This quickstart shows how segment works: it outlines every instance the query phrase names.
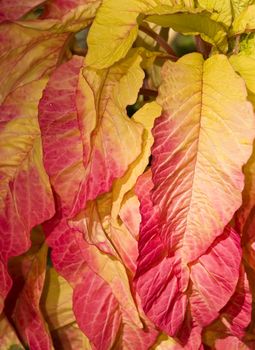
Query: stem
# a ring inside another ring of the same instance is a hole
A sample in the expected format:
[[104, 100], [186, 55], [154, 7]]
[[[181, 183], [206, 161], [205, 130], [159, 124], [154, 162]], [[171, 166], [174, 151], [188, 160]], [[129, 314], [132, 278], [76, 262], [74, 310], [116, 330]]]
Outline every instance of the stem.
[[195, 38], [196, 45], [197, 49], [197, 51], [201, 53], [206, 60], [209, 56], [211, 49], [211, 45], [203, 40], [200, 36], [201, 35], [196, 35]]
[[82, 56], [85, 57], [87, 53], [87, 49], [80, 48], [78, 47], [74, 47], [76, 48], [72, 48], [72, 50], [71, 50], [74, 55]]
[[145, 88], [141, 88], [139, 91], [139, 94], [146, 96], [155, 97], [157, 97], [158, 93], [156, 90], [149, 89]]
[[175, 53], [174, 51], [168, 43], [159, 35], [151, 29], [150, 28], [140, 24], [139, 29], [140, 30], [154, 39], [159, 45], [161, 47], [167, 52], [171, 60], [176, 61], [178, 58]]
[[239, 50], [240, 42], [240, 35], [237, 35], [235, 39], [235, 45], [233, 50], [233, 54], [238, 54]]

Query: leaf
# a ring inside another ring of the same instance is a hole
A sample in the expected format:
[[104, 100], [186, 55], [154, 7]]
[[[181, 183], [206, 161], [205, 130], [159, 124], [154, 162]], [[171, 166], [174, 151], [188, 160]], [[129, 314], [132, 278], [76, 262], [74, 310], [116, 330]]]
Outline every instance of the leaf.
[[0, 103], [4, 100], [9, 93], [17, 88], [36, 80], [38, 80], [50, 74], [55, 67], [62, 53], [62, 50], [68, 37], [68, 34], [53, 34], [47, 31], [43, 32], [26, 28], [14, 23], [1, 24], [0, 41]]
[[75, 302], [74, 307], [74, 311], [77, 316], [77, 320], [81, 328], [89, 337], [97, 349], [108, 349], [112, 347], [114, 341], [114, 347], [122, 349], [143, 349], [147, 349], [151, 345], [155, 338], [155, 333], [134, 327], [128, 320], [123, 324], [121, 324], [125, 318], [125, 312], [119, 308], [118, 302], [112, 293], [111, 288], [97, 275], [88, 269], [85, 276], [87, 289], [84, 292], [84, 283], [77, 287], [74, 294], [74, 298]]
[[157, 340], [157, 342], [156, 346], [153, 347], [153, 350], [175, 350], [176, 346], [178, 346], [178, 345], [174, 338], [166, 336], [167, 335], [162, 334]]
[[61, 328], [59, 328], [55, 330], [51, 333], [55, 349], [74, 350], [84, 349], [88, 350], [92, 350], [92, 348], [88, 339], [78, 326], [76, 322], [73, 323], [65, 326]]
[[1, 336], [0, 343], [0, 348], [3, 349], [11, 349], [15, 347], [16, 347], [16, 350], [22, 350], [24, 349], [14, 329], [3, 312], [0, 317], [0, 332]]
[[255, 46], [255, 39], [254, 34], [250, 34], [248, 38], [241, 41], [239, 54], [230, 56], [229, 60], [235, 71], [240, 74], [245, 81], [248, 93], [248, 98], [253, 104], [255, 107], [255, 76], [254, 72], [255, 66], [255, 56], [254, 52]]
[[139, 208], [140, 204], [138, 199], [136, 195], [134, 194], [132, 189], [131, 193], [127, 193], [124, 197], [124, 203], [120, 209], [119, 214], [119, 216], [125, 226], [134, 238], [135, 237], [138, 241], [139, 233], [139, 229], [141, 217], [140, 216]]
[[246, 345], [244, 342], [237, 338], [233, 336], [229, 336], [223, 339], [217, 339], [215, 345], [215, 349], [218, 350], [222, 350], [229, 349], [231, 346], [231, 350], [247, 350], [254, 349], [254, 342], [250, 342], [252, 343]]
[[131, 191], [139, 175], [143, 173], [148, 163], [150, 152], [150, 148], [153, 142], [151, 131], [155, 118], [160, 114], [161, 108], [156, 102], [152, 102], [145, 105], [133, 116], [133, 120], [142, 124], [144, 128], [143, 133], [142, 150], [138, 157], [129, 165], [128, 169], [124, 175], [114, 181], [111, 193], [107, 193], [94, 201], [87, 202], [86, 209], [72, 220], [69, 220], [69, 226], [77, 229], [82, 232], [87, 242], [96, 245], [102, 251], [113, 256], [118, 259], [121, 258], [127, 268], [134, 272], [136, 267], [137, 251], [137, 244], [136, 239], [138, 234], [140, 218], [138, 203], [136, 207], [129, 207], [129, 211], [126, 215], [126, 223], [128, 220], [131, 224], [129, 226], [130, 232], [121, 219], [120, 212], [124, 215], [126, 205], [125, 196], [134, 196]]
[[221, 55], [216, 55], [205, 61], [199, 53], [183, 56], [177, 63], [166, 62], [163, 72], [163, 82], [159, 91], [158, 103], [162, 105], [164, 111], [161, 117], [157, 119], [153, 132], [155, 141], [152, 151], [152, 170], [154, 186], [152, 193], [153, 205], [158, 207], [160, 224], [158, 228], [160, 237], [169, 254], [180, 256], [183, 266], [201, 256], [211, 245], [215, 238], [221, 234], [225, 226], [231, 219], [234, 213], [241, 204], [241, 194], [244, 184], [242, 167], [251, 154], [254, 135], [254, 117], [251, 106], [246, 100], [246, 91], [242, 80], [233, 70], [226, 57]]
[[40, 309], [39, 303], [44, 285], [45, 274], [47, 259], [47, 253], [48, 249], [44, 242], [44, 234], [40, 227], [38, 227], [32, 230], [31, 238], [32, 244], [28, 252], [22, 255], [14, 257], [9, 260], [8, 269], [13, 281], [13, 285], [6, 300], [5, 307], [6, 314], [14, 326], [20, 339], [22, 339], [23, 344], [28, 345], [32, 348], [39, 349], [51, 349], [52, 347], [51, 339], [47, 327]]
[[40, 30], [48, 30], [57, 33], [73, 32], [77, 32], [87, 27], [92, 21], [95, 16], [97, 10], [101, 3], [101, 0], [71, 0], [73, 1], [65, 0], [52, 0], [45, 3], [43, 16], [36, 20], [31, 20], [27, 19], [24, 21], [18, 23], [23, 26]]
[[[162, 25], [161, 16], [169, 19], [165, 26], [173, 26], [173, 30], [177, 24], [182, 32], [187, 33], [201, 33], [203, 39], [208, 40], [209, 37], [211, 42], [215, 43], [217, 47], [223, 51], [227, 49], [226, 35], [224, 26], [210, 19], [212, 15], [200, 7], [195, 6], [193, 1], [186, 0], [174, 1], [161, 0], [156, 4], [152, 1], [140, 1], [134, 0], [126, 2], [117, 2], [114, 0], [105, 0], [100, 7], [91, 27], [88, 37], [88, 54], [86, 58], [87, 65], [97, 68], [103, 68], [108, 67], [125, 56], [131, 47], [138, 34], [138, 24], [144, 19]], [[189, 22], [183, 22], [186, 18]], [[111, 31], [106, 29], [112, 27]], [[210, 21], [210, 25], [206, 24]]]
[[182, 282], [180, 278], [180, 273], [173, 257], [167, 257], [166, 250], [159, 237], [157, 208], [152, 205], [150, 195], [153, 185], [151, 178], [151, 172], [148, 171], [138, 179], [136, 186], [136, 193], [141, 203], [140, 210], [142, 218], [142, 222], [140, 227], [139, 248], [139, 255], [136, 276], [136, 289], [140, 297], [143, 308], [147, 316], [163, 331], [172, 336], [177, 334], [184, 321], [187, 304], [187, 295], [183, 294], [184, 285], [187, 281], [184, 277]]
[[79, 17], [79, 21], [81, 22], [85, 18], [79, 16], [78, 17], [78, 13], [84, 15], [85, 10], [92, 13], [95, 12], [95, 9], [101, 1], [95, 0], [71, 0], [73, 1], [67, 0], [50, 0], [45, 4], [45, 8], [43, 16], [43, 19], [62, 19], [64, 23], [63, 17], [69, 13], [73, 11], [76, 11], [77, 15], [77, 19]]
[[237, 337], [241, 338], [245, 336], [245, 332], [247, 328], [251, 321], [252, 303], [252, 297], [246, 272], [245, 272], [243, 267], [241, 267], [239, 280], [234, 294], [228, 303], [224, 308], [221, 313], [221, 317], [222, 321], [225, 325], [231, 334]]
[[42, 3], [43, 3], [43, 0], [25, 0], [21, 2], [18, 0], [14, 0], [10, 2], [9, 0], [1, 0], [0, 17], [0, 23], [7, 20], [11, 21], [16, 20], [18, 19], [37, 6]]
[[233, 23], [232, 33], [236, 35], [237, 34], [246, 33], [244, 32], [249, 32], [255, 29], [255, 18], [254, 20], [255, 12], [255, 5], [251, 5], [246, 8], [238, 15]]
[[85, 67], [79, 74], [82, 63], [82, 58], [75, 57], [70, 61], [62, 66], [53, 74], [44, 94], [39, 106], [39, 114], [44, 150], [44, 163], [54, 188], [60, 197], [63, 211], [71, 217], [84, 208], [88, 200], [93, 200], [99, 195], [110, 190], [113, 180], [123, 175], [129, 166], [141, 152], [142, 140], [142, 126], [129, 119], [126, 114], [126, 106], [135, 102], [144, 75], [140, 65], [141, 59], [136, 52], [127, 59], [107, 70], [97, 71]]
[[161, 107], [154, 101], [146, 104], [133, 115], [132, 119], [137, 123], [141, 123], [144, 129], [142, 139], [142, 152], [137, 158], [130, 166], [128, 170], [122, 178], [117, 179], [114, 184], [113, 191], [113, 204], [111, 214], [112, 218], [117, 218], [118, 215], [121, 208], [121, 204], [123, 200], [124, 194], [131, 190], [135, 184], [137, 179], [143, 172], [148, 164], [149, 159], [151, 151], [151, 147], [153, 143], [153, 137], [151, 131], [154, 124], [156, 118], [160, 115], [161, 111]]
[[28, 344], [31, 349], [52, 349], [52, 344], [50, 335], [40, 310], [39, 303], [44, 283], [47, 254], [47, 246], [43, 245], [37, 253], [33, 257], [29, 271], [25, 279], [25, 284], [16, 302], [14, 312], [13, 310], [12, 318], [19, 333], [25, 344]]
[[208, 11], [213, 13], [211, 18], [216, 21], [224, 24], [228, 27], [231, 25], [232, 21], [232, 9], [233, 5], [232, 4], [233, 0], [222, 1], [220, 0], [198, 0], [198, 4], [203, 8]]
[[147, 20], [162, 26], [165, 27], [169, 27], [178, 32], [188, 35], [199, 35], [200, 33], [202, 39], [206, 41], [213, 45], [221, 52], [226, 52], [227, 48], [226, 30], [223, 24], [214, 20], [212, 15], [208, 12], [203, 12], [199, 13], [181, 13], [166, 15], [156, 15], [148, 16]]
[[242, 205], [235, 214], [236, 222], [239, 232], [243, 233], [247, 230], [245, 226], [249, 226], [249, 221], [248, 223], [249, 216], [253, 216], [252, 212], [255, 205], [255, 155], [254, 150], [252, 154], [252, 155], [248, 162], [244, 165], [243, 171], [245, 175], [245, 186], [243, 190], [242, 196], [243, 200], [242, 201]]
[[[1, 274], [2, 280], [0, 292], [1, 299], [5, 298], [7, 293], [11, 286], [11, 281], [7, 273], [6, 267], [8, 259], [13, 256], [22, 254], [29, 248], [30, 244], [29, 234], [32, 228], [53, 216], [54, 212], [54, 205], [50, 186], [47, 175], [44, 169], [42, 161], [42, 154], [40, 132], [37, 119], [37, 105], [45, 85], [45, 80], [38, 80], [17, 89], [7, 97], [1, 108], [0, 140], [1, 168], [0, 177], [1, 179], [0, 224], [1, 241], [0, 246]], [[18, 232], [19, 239], [14, 239], [17, 235]], [[2, 300], [0, 300], [0, 307], [2, 307]]]
[[[148, 345], [153, 343], [158, 333], [151, 326], [149, 329], [143, 328], [138, 312], [131, 293], [128, 278], [124, 266], [118, 261], [107, 255], [102, 253], [94, 246], [87, 244], [84, 240], [81, 233], [70, 229], [63, 220], [52, 232], [48, 239], [48, 241], [53, 250], [52, 259], [55, 267], [68, 281], [74, 289], [74, 308], [76, 317], [79, 325], [92, 342], [99, 348], [108, 349], [106, 345], [115, 342], [123, 344], [120, 348], [127, 349], [131, 341], [142, 343], [144, 350], [147, 349]], [[107, 317], [103, 318], [99, 311], [105, 311], [100, 309], [93, 307], [93, 312], [94, 326], [91, 330], [91, 321], [86, 312], [91, 312], [91, 298], [97, 295], [101, 303], [105, 302], [101, 298], [108, 295], [107, 303], [111, 301], [110, 305], [106, 304], [108, 308], [109, 315], [113, 312], [116, 316], [120, 317], [121, 323], [120, 333], [117, 333], [118, 329], [114, 328], [110, 336], [109, 331], [112, 327], [112, 323], [107, 323], [112, 319]], [[102, 344], [99, 335], [92, 330], [99, 326], [98, 322], [101, 326], [103, 322], [106, 333], [101, 333], [105, 337]], [[98, 286], [103, 287], [97, 294]], [[91, 283], [90, 290], [87, 282]]]
[[[121, 323], [121, 312], [119, 308], [118, 302], [112, 293], [110, 287], [98, 276], [89, 269], [88, 268], [84, 274], [84, 280], [76, 288], [74, 294], [74, 311], [77, 317], [77, 321], [80, 327], [89, 338], [98, 350], [107, 349], [112, 347], [118, 334]], [[86, 289], [84, 289], [84, 285], [86, 285]]]
[[[145, 313], [159, 328], [171, 336], [179, 337], [180, 330], [184, 330], [185, 319], [187, 315], [189, 301], [194, 324], [187, 329], [182, 336], [190, 338], [192, 333], [195, 338], [200, 339], [201, 328], [207, 325], [215, 319], [234, 293], [238, 278], [241, 255], [240, 242], [236, 233], [230, 228], [226, 229], [224, 234], [218, 238], [206, 253], [190, 266], [190, 286], [193, 282], [192, 290], [186, 290], [189, 282], [189, 270], [180, 268], [179, 257], [169, 256], [160, 239], [158, 225], [158, 207], [154, 206], [150, 198], [150, 193], [153, 188], [153, 183], [151, 179], [151, 173], [148, 171], [139, 178], [136, 187], [136, 192], [141, 203], [141, 211], [142, 219], [139, 242], [139, 254], [136, 278], [136, 288], [140, 296]], [[219, 293], [214, 293], [216, 284]]]
[[206, 344], [212, 348], [214, 348], [215, 340], [216, 342], [218, 338], [222, 338], [229, 335], [234, 336], [240, 339], [243, 339], [245, 335], [245, 332], [251, 320], [252, 303], [252, 299], [248, 281], [247, 276], [242, 265], [240, 269], [240, 275], [238, 283], [234, 294], [229, 301], [225, 307], [221, 310], [220, 317], [205, 329], [204, 334], [204, 340]]
[[234, 17], [236, 17], [242, 13], [247, 7], [253, 3], [254, 3], [254, 0], [231, 0], [231, 2], [234, 14]]
[[40, 302], [40, 306], [43, 313], [44, 317], [48, 324], [51, 332], [56, 329], [67, 326], [75, 321], [75, 317], [72, 308], [72, 297], [73, 289], [63, 277], [59, 275], [54, 268], [49, 268], [46, 272], [44, 287]]
[[[229, 227], [227, 227], [222, 235], [215, 240], [213, 244], [205, 254], [198, 259], [198, 262], [191, 266], [191, 272], [190, 277], [193, 283], [192, 289], [192, 293], [190, 297], [191, 311], [193, 316], [198, 324], [203, 327], [209, 324], [218, 316], [220, 311], [227, 303], [234, 293], [238, 281], [241, 258], [240, 238], [234, 230]], [[230, 305], [229, 313], [233, 312]]]

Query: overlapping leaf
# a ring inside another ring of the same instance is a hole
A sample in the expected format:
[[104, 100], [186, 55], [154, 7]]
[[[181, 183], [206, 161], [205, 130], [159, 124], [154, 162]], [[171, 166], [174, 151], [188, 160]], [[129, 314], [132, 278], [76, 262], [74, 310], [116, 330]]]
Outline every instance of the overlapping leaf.
[[87, 203], [85, 210], [72, 220], [69, 220], [69, 226], [76, 228], [82, 232], [87, 242], [94, 244], [101, 250], [116, 257], [117, 259], [121, 258], [127, 268], [134, 273], [136, 268], [137, 250], [137, 243], [136, 241], [138, 237], [140, 217], [139, 212], [139, 204], [137, 199], [133, 194], [131, 190], [135, 183], [138, 176], [143, 172], [147, 165], [151, 146], [153, 141], [151, 131], [155, 118], [160, 114], [161, 108], [157, 103], [153, 102], [147, 104], [134, 115], [132, 119], [142, 124], [144, 128], [142, 146], [142, 152], [133, 163], [132, 162], [124, 176], [115, 180], [112, 188], [112, 192], [104, 195], [94, 201]]
[[[138, 24], [144, 18], [152, 22], [165, 26], [169, 26], [176, 30], [188, 34], [201, 34], [204, 40], [208, 41], [223, 51], [227, 49], [226, 32], [224, 25], [220, 22], [216, 21], [210, 11], [215, 9], [215, 18], [227, 20], [224, 11], [220, 17], [217, 11], [219, 6], [207, 6], [208, 11], [202, 7], [198, 6], [192, 1], [168, 1], [162, 0], [156, 3], [152, 1], [140, 1], [134, 0], [126, 2], [117, 2], [113, 0], [106, 0], [101, 5], [93, 22], [88, 38], [89, 51], [86, 60], [87, 64], [99, 68], [108, 67], [126, 55], [136, 38], [138, 33]], [[108, 26], [115, 29], [111, 31], [107, 31]], [[206, 25], [209, 21], [210, 25]]]
[[[236, 18], [233, 24], [233, 28], [232, 30], [233, 34], [239, 34], [247, 32], [249, 32], [255, 29], [255, 22], [254, 18], [255, 12], [255, 5], [251, 5], [247, 7], [246, 7]], [[252, 3], [254, 3], [253, 0]]]
[[0, 341], [0, 348], [5, 349], [12, 349], [10, 348], [16, 346], [17, 349], [22, 350], [24, 349], [14, 329], [8, 320], [4, 313], [2, 313], [0, 317], [0, 332], [1, 336]]
[[62, 50], [68, 37], [67, 34], [53, 34], [47, 31], [43, 32], [27, 28], [17, 24], [11, 23], [6, 23], [1, 25], [0, 38], [0, 101], [1, 103], [10, 91], [36, 80], [40, 79], [46, 75], [50, 74], [55, 67], [61, 57]]
[[232, 7], [234, 14], [234, 18], [241, 14], [249, 5], [250, 5], [254, 3], [254, 0], [231, 0]]
[[[81, 70], [79, 83], [79, 73], [83, 59], [75, 58], [61, 67], [52, 77], [40, 105], [40, 122], [44, 139], [45, 163], [52, 183], [62, 202], [61, 213], [62, 219], [50, 234], [48, 241], [53, 250], [52, 257], [55, 267], [74, 287], [74, 308], [78, 324], [96, 347], [105, 349], [116, 341], [123, 349], [128, 348], [131, 338], [134, 346], [146, 348], [149, 342], [153, 343], [157, 333], [154, 329], [148, 331], [144, 330], [131, 291], [125, 268], [115, 251], [116, 241], [107, 235], [107, 218], [103, 219], [109, 214], [107, 194], [94, 201], [98, 195], [110, 190], [114, 177], [119, 177], [124, 174], [128, 167], [137, 168], [136, 173], [141, 173], [148, 162], [149, 146], [152, 142], [148, 134], [152, 126], [152, 121], [159, 113], [160, 107], [155, 104], [151, 106], [152, 115], [148, 120], [148, 131], [143, 131], [143, 126], [127, 118], [124, 111], [127, 103], [134, 101], [143, 77], [140, 67], [141, 60], [136, 50], [131, 56], [118, 65], [106, 71], [96, 71], [86, 68]], [[94, 309], [90, 298], [98, 294], [98, 304], [108, 305], [107, 309], [99, 309], [116, 319], [116, 327], [112, 328], [111, 318], [104, 317]], [[122, 190], [120, 181], [115, 197], [119, 201], [117, 193], [122, 193], [121, 198], [133, 185], [136, 177], [131, 172], [123, 181], [126, 191]], [[136, 75], [136, 87], [124, 94], [131, 80]], [[118, 233], [127, 246], [122, 248], [129, 250], [130, 243], [124, 237], [120, 227]], [[135, 238], [127, 232], [132, 239], [132, 247], [137, 251]], [[94, 246], [86, 243], [84, 237], [99, 247], [105, 254]], [[59, 104], [51, 99], [51, 95], [60, 96]], [[70, 220], [74, 213], [85, 208], [75, 219]], [[146, 115], [151, 108], [145, 108], [139, 115]], [[94, 322], [87, 315], [93, 308]], [[136, 161], [143, 149], [143, 158], [141, 162]], [[117, 129], [123, 137], [120, 141], [115, 133]], [[130, 151], [127, 147], [130, 142], [130, 138], [134, 141]], [[87, 281], [91, 281], [91, 288], [86, 288]], [[63, 148], [69, 150], [68, 154], [63, 153]], [[65, 74], [69, 79], [63, 84]], [[75, 212], [72, 207], [78, 203]], [[101, 332], [103, 322], [105, 332]], [[114, 167], [118, 159], [118, 168]], [[74, 171], [77, 166], [77, 171], [74, 178]], [[66, 185], [73, 186], [67, 190]], [[109, 133], [115, 134], [115, 139]], [[69, 215], [68, 226], [66, 219]], [[57, 147], [52, 146], [55, 141]], [[70, 104], [65, 106], [64, 101]], [[52, 133], [58, 137], [53, 138]], [[121, 158], [124, 165], [119, 162]], [[70, 166], [66, 161], [71, 162]], [[70, 197], [71, 192], [74, 198]]]
[[43, 314], [48, 324], [54, 346], [57, 350], [58, 348], [71, 349], [91, 349], [91, 347], [88, 339], [78, 326], [73, 312], [72, 303], [72, 298], [73, 290], [69, 283], [62, 277], [58, 274], [54, 268], [49, 268], [46, 273], [46, 278], [43, 293], [40, 302], [40, 306]]
[[[140, 64], [141, 60], [139, 54], [135, 53], [120, 64], [107, 70], [97, 71], [86, 68], [79, 74], [82, 63], [82, 58], [75, 57], [54, 73], [45, 91], [39, 107], [40, 111], [40, 124], [42, 132], [44, 149], [44, 162], [52, 184], [61, 199], [63, 210], [69, 215], [74, 215], [84, 208], [88, 200], [95, 199], [99, 194], [109, 191], [114, 179], [124, 174], [129, 164], [135, 160], [141, 151], [142, 139], [142, 126], [127, 117], [125, 109], [127, 104], [134, 103], [143, 78], [143, 74]], [[132, 82], [135, 76], [135, 83]]]
[[226, 306], [222, 310], [219, 318], [214, 322], [205, 330], [204, 335], [204, 343], [214, 349], [215, 342], [219, 338], [230, 336], [236, 337], [238, 339], [243, 339], [245, 335], [245, 332], [251, 320], [251, 295], [247, 278], [246, 274], [243, 267], [240, 270], [240, 277], [234, 294], [231, 298]]
[[[228, 302], [232, 296], [236, 288], [239, 276], [241, 257], [240, 239], [236, 232], [231, 228], [227, 227], [224, 232], [225, 233], [215, 240], [213, 244], [205, 254], [201, 256], [195, 264], [191, 266], [191, 272], [190, 277], [193, 284], [190, 298], [191, 310], [192, 314], [196, 321], [202, 328], [210, 323], [219, 316], [220, 311]], [[244, 293], [245, 297], [249, 297], [246, 284]], [[240, 281], [240, 289], [243, 287]], [[231, 314], [231, 306], [229, 312]], [[239, 300], [242, 300], [241, 295]], [[242, 292], [242, 290], [237, 292]]]
[[236, 337], [232, 336], [229, 336], [223, 339], [220, 338], [216, 340], [215, 347], [216, 350], [224, 350], [230, 348], [234, 350], [250, 350], [255, 348], [255, 344], [254, 341], [249, 341], [246, 343]]
[[13, 282], [13, 286], [9, 293], [5, 303], [5, 314], [15, 327], [15, 329], [24, 346], [28, 346], [37, 349], [52, 349], [52, 344], [47, 325], [41, 312], [39, 304], [44, 284], [47, 256], [48, 249], [44, 242], [44, 236], [40, 227], [32, 230], [31, 238], [32, 244], [28, 252], [19, 256], [11, 258], [8, 265], [9, 272]]
[[45, 282], [44, 287], [43, 293], [40, 301], [40, 305], [44, 316], [49, 326], [50, 331], [67, 326], [75, 321], [75, 317], [72, 310], [72, 288], [64, 278], [59, 275], [54, 268], [49, 268], [46, 272]]
[[48, 30], [56, 33], [73, 32], [77, 32], [87, 27], [92, 21], [95, 16], [97, 10], [100, 5], [102, 0], [74, 0], [70, 1], [66, 0], [51, 0], [44, 3], [43, 13], [38, 20], [31, 20], [27, 19], [19, 23], [23, 25], [30, 28], [41, 30]]
[[[153, 322], [168, 334], [172, 336], [189, 337], [193, 326], [187, 329], [187, 333], [179, 334], [189, 313], [188, 302], [189, 301], [194, 324], [200, 328], [196, 333], [217, 317], [221, 308], [228, 302], [235, 290], [239, 274], [240, 256], [240, 247], [237, 234], [232, 229], [226, 229], [223, 235], [215, 241], [213, 246], [191, 266], [191, 272], [190, 276], [192, 283], [191, 291], [186, 289], [189, 279], [188, 269], [181, 271], [179, 259], [168, 254], [166, 248], [162, 243], [160, 237], [158, 207], [153, 205], [150, 198], [150, 193], [153, 189], [150, 171], [139, 178], [136, 189], [141, 205], [142, 220], [139, 245], [139, 254], [136, 286], [146, 313]], [[215, 283], [219, 284], [216, 290], [221, 291], [218, 295], [215, 289]]]
[[[131, 293], [130, 287], [124, 266], [121, 263], [107, 255], [102, 253], [95, 247], [86, 243], [83, 238], [81, 233], [71, 229], [62, 223], [52, 233], [48, 240], [49, 244], [53, 249], [52, 259], [54, 264], [59, 272], [69, 281], [74, 289], [73, 305], [76, 318], [79, 325], [95, 346], [102, 349], [108, 349], [109, 344], [116, 342], [120, 343], [122, 349], [128, 349], [131, 339], [134, 344], [138, 343], [141, 348], [147, 349], [148, 344], [153, 344], [158, 333], [152, 328], [148, 329], [144, 329]], [[105, 305], [105, 308], [92, 307], [97, 299], [96, 305]], [[91, 317], [87, 315], [92, 313], [93, 315], [93, 323]], [[102, 313], [106, 312], [106, 316], [102, 318]], [[115, 327], [111, 321], [116, 320]]]
[[18, 19], [37, 6], [42, 3], [43, 3], [43, 0], [25, 0], [21, 2], [22, 1], [16, 0], [12, 1], [6, 0], [2, 0], [1, 2], [0, 15], [0, 23], [4, 21], [12, 20], [16, 20]]
[[253, 106], [255, 106], [255, 76], [254, 72], [255, 62], [255, 55], [254, 51], [255, 47], [255, 38], [253, 33], [246, 37], [241, 41], [239, 49], [239, 53], [234, 55], [230, 56], [229, 60], [235, 71], [239, 73], [245, 81], [247, 87], [248, 95], [249, 100], [253, 103]]
[[[180, 278], [180, 271], [176, 265], [173, 257], [167, 257], [167, 252], [160, 239], [158, 227], [158, 212], [156, 207], [153, 207], [150, 197], [150, 192], [153, 188], [153, 184], [151, 180], [151, 173], [147, 171], [138, 181], [136, 187], [136, 192], [141, 203], [141, 213], [142, 219], [139, 242], [139, 255], [136, 280], [136, 288], [140, 296], [144, 311], [151, 320], [162, 330], [171, 335], [176, 335], [181, 326], [184, 321], [187, 304], [187, 297], [183, 292], [185, 287]], [[184, 283], [188, 281], [185, 278]]]
[[9, 94], [1, 108], [1, 123], [0, 128], [1, 136], [0, 140], [1, 168], [1, 182], [0, 229], [1, 233], [0, 250], [2, 267], [1, 271], [2, 277], [1, 290], [0, 292], [1, 298], [5, 298], [7, 292], [10, 287], [11, 282], [7, 274], [6, 267], [7, 262], [10, 257], [21, 254], [29, 248], [30, 244], [29, 236], [31, 228], [50, 218], [54, 213], [54, 205], [52, 197], [50, 185], [42, 163], [42, 153], [40, 133], [37, 117], [37, 105], [46, 82], [42, 79], [17, 89], [13, 93]]
[[44, 283], [47, 253], [47, 248], [44, 244], [37, 253], [32, 257], [31, 266], [25, 279], [25, 283], [19, 296], [18, 296], [12, 316], [15, 325], [24, 343], [29, 345], [30, 348], [39, 349], [52, 349], [52, 344], [49, 332], [42, 315], [39, 305], [41, 295]]

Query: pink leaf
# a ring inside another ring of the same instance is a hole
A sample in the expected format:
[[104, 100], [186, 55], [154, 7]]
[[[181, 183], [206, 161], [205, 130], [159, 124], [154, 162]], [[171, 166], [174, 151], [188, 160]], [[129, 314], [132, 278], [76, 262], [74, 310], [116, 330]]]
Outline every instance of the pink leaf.
[[30, 230], [35, 226], [50, 218], [54, 213], [54, 204], [50, 185], [42, 163], [42, 154], [40, 134], [37, 118], [37, 105], [46, 81], [36, 81], [18, 89], [7, 97], [1, 109], [0, 138], [1, 171], [0, 172], [1, 183], [0, 190], [1, 194], [0, 211], [0, 257], [2, 268], [5, 270], [0, 272], [3, 275], [1, 281], [0, 294], [4, 299], [11, 285], [11, 281], [7, 274], [6, 268], [7, 262], [10, 257], [24, 253], [30, 247]]
[[0, 23], [4, 21], [11, 20], [11, 21], [16, 20], [20, 18], [38, 5], [44, 2], [43, 0], [22, 0], [24, 1], [15, 0], [9, 1], [11, 0], [1, 0], [0, 15]]
[[201, 256], [195, 264], [191, 266], [191, 272], [190, 277], [193, 283], [192, 292], [190, 299], [192, 313], [199, 325], [203, 327], [207, 325], [217, 317], [219, 312], [227, 303], [233, 294], [235, 290], [238, 281], [241, 258], [240, 238], [232, 228], [228, 227], [224, 230], [224, 234], [216, 239], [214, 243], [205, 254]]
[[78, 323], [81, 329], [95, 346], [96, 349], [101, 350], [106, 350], [112, 347], [121, 326], [121, 311], [118, 302], [112, 293], [110, 286], [105, 283], [104, 280], [97, 275], [91, 270], [88, 267], [83, 273], [83, 279], [80, 284], [77, 285], [74, 291], [73, 298], [74, 304], [73, 302], [74, 311]]
[[[141, 57], [135, 51], [131, 56], [118, 65], [97, 72], [86, 68], [80, 70], [82, 63], [82, 58], [74, 57], [55, 71], [50, 80], [39, 106], [40, 114], [40, 121], [44, 150], [44, 162], [54, 188], [60, 198], [62, 210], [67, 216], [72, 217], [85, 207], [88, 200], [93, 200], [99, 195], [110, 190], [113, 180], [123, 175], [129, 166], [141, 152], [142, 140], [142, 126], [129, 119], [126, 114], [126, 104], [134, 102], [143, 78], [143, 72], [140, 66]], [[131, 94], [125, 97], [133, 74], [137, 75], [136, 85]], [[131, 143], [131, 147], [126, 146]]]
[[[55, 267], [61, 275], [63, 275], [72, 286], [74, 290], [73, 302], [77, 321], [82, 329], [97, 348], [108, 349], [107, 345], [115, 343], [120, 344], [120, 348], [129, 349], [129, 344], [134, 344], [134, 350], [144, 349], [153, 344], [157, 336], [157, 331], [146, 320], [144, 326], [141, 321], [124, 266], [117, 260], [101, 252], [95, 246], [87, 244], [83, 238], [81, 232], [71, 229], [63, 219], [53, 230], [49, 236], [47, 241], [52, 248], [52, 260]], [[97, 305], [103, 305], [99, 308], [91, 304], [96, 296], [98, 300]], [[93, 313], [93, 319], [87, 315]], [[106, 333], [101, 333], [103, 328]], [[91, 323], [93, 321], [93, 328]]]
[[141, 209], [142, 221], [139, 242], [139, 254], [136, 278], [136, 287], [141, 299], [143, 308], [148, 317], [161, 329], [171, 335], [176, 335], [184, 320], [187, 304], [187, 297], [183, 292], [183, 286], [176, 263], [173, 257], [168, 257], [160, 239], [157, 228], [158, 220], [157, 212], [150, 199], [150, 192], [153, 187], [151, 176], [151, 172], [149, 171], [139, 178], [136, 187], [136, 192], [141, 203]]

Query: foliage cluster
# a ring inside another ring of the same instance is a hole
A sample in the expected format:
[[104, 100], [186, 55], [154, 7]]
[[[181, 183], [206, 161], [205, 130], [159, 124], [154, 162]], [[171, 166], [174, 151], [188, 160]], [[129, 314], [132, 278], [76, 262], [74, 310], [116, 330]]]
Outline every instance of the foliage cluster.
[[[0, 4], [0, 326], [0, 349], [15, 349], [48, 350], [52, 349], [147, 350], [255, 349], [255, 319], [254, 315], [255, 287], [255, 154], [252, 147], [255, 134], [255, 0], [92, 0], [2, 0]], [[177, 55], [170, 43], [173, 31], [194, 38], [194, 52]]]

